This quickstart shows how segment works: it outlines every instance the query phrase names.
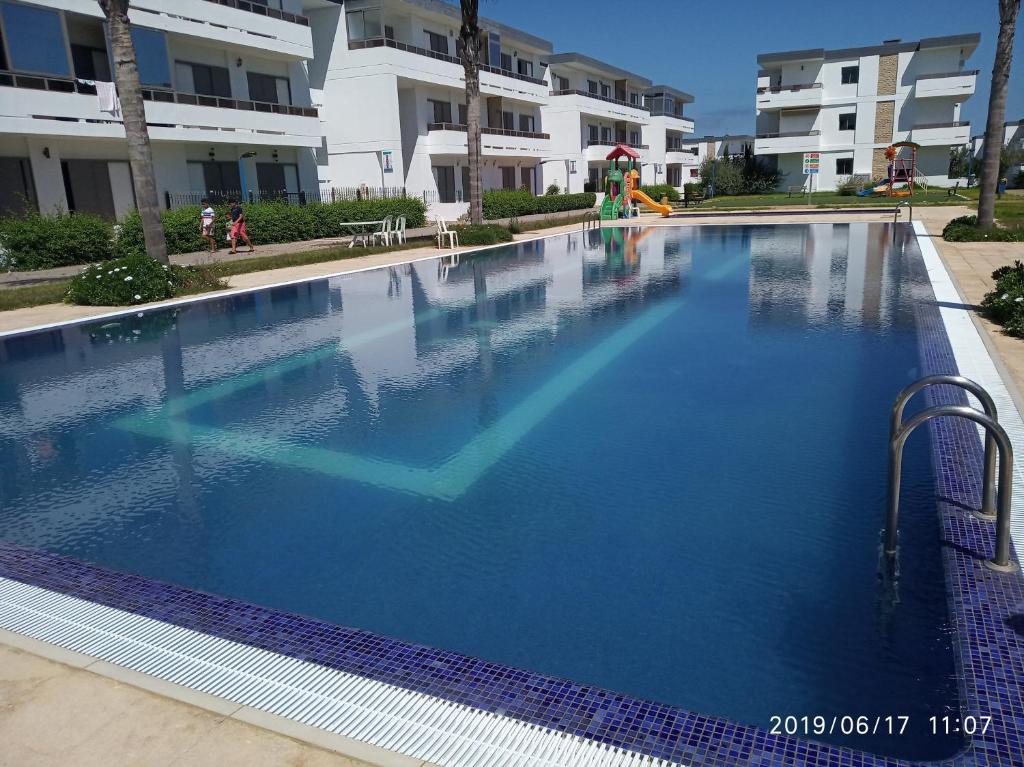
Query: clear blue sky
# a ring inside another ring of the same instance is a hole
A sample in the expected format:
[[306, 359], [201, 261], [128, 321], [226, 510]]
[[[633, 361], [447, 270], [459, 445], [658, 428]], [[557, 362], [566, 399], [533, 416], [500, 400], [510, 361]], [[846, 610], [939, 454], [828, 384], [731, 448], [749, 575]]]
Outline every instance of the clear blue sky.
[[[965, 103], [960, 117], [972, 122], [972, 134], [983, 134], [998, 25], [997, 0], [860, 0], [850, 3], [833, 0], [731, 0], [719, 4], [694, 0], [590, 0], [481, 0], [481, 14], [550, 40], [558, 52], [579, 51], [694, 94], [696, 102], [686, 108], [696, 122], [696, 135], [752, 132], [754, 127], [754, 96], [758, 53], [813, 48], [840, 48], [873, 45], [890, 38], [908, 40], [970, 32], [981, 33], [981, 45], [967, 63], [967, 68], [980, 70], [976, 93]], [[1024, 119], [1024, 11], [1018, 22], [1006, 120]]]

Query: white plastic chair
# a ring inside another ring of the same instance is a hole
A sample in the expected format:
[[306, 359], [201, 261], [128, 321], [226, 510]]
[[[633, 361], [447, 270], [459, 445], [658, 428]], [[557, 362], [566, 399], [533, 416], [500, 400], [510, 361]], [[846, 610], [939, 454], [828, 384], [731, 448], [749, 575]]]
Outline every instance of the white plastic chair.
[[448, 228], [447, 222], [441, 217], [437, 217], [436, 221], [437, 233], [437, 241], [439, 250], [443, 247], [443, 243], [446, 237], [450, 247], [455, 248], [459, 245], [457, 232]]
[[380, 237], [381, 244], [389, 246], [391, 245], [392, 226], [393, 222], [392, 216], [387, 216], [383, 221], [379, 230], [372, 235], [372, 243], [375, 245]]
[[404, 215], [400, 215], [395, 222], [391, 234], [395, 241], [402, 244], [406, 243], [406, 233], [407, 217]]

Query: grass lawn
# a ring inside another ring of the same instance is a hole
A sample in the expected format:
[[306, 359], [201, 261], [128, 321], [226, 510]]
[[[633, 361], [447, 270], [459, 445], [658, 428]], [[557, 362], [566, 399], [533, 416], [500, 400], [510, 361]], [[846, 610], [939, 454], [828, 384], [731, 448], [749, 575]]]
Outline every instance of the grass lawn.
[[[811, 207], [864, 207], [876, 206], [891, 207], [904, 200], [910, 200], [915, 205], [976, 204], [978, 193], [976, 188], [959, 192], [969, 200], [948, 196], [946, 188], [934, 188], [926, 192], [917, 192], [912, 198], [879, 196], [859, 197], [855, 195], [843, 195], [833, 192], [816, 192], [811, 194]], [[799, 195], [795, 193], [791, 196], [784, 191], [762, 195], [722, 196], [703, 202], [699, 208], [754, 208], [780, 206], [807, 206], [807, 194]]]
[[995, 207], [995, 215], [999, 224], [1008, 228], [1019, 228], [1024, 227], [1024, 195], [1005, 194], [1001, 199], [997, 200]]
[[53, 282], [6, 289], [0, 289], [0, 311], [10, 310], [46, 304], [62, 302], [69, 286], [69, 282]]

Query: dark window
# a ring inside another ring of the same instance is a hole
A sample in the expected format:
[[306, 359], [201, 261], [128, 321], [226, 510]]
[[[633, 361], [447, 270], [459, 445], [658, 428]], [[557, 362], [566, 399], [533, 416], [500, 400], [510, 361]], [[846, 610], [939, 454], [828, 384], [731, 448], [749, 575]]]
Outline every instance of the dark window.
[[290, 163], [256, 163], [258, 185], [262, 196], [274, 196], [298, 192], [298, 182], [297, 165]]
[[566, 91], [570, 90], [570, 82], [568, 78], [562, 77], [558, 77], [558, 87], [560, 91]]
[[501, 167], [502, 181], [502, 188], [505, 190], [515, 190], [516, 186], [515, 167]]
[[501, 113], [502, 123], [502, 128], [506, 130], [514, 130], [514, 116], [513, 112], [509, 111], [504, 111]]
[[115, 217], [115, 211], [108, 162], [104, 160], [65, 160], [61, 164], [69, 211], [90, 213], [112, 221]]
[[595, 142], [599, 140], [599, 127], [596, 125], [588, 125], [588, 140], [591, 142]]
[[600, 85], [600, 94], [602, 97], [609, 98], [611, 93], [610, 85], [602, 82]]
[[28, 211], [36, 209], [36, 204], [30, 166], [28, 159], [22, 158], [0, 157], [0, 215], [20, 215]]
[[534, 116], [522, 114], [519, 117], [519, 130], [525, 132], [534, 132], [535, 124]]
[[384, 25], [384, 35], [386, 39], [393, 40], [395, 39], [394, 27], [390, 25]]
[[492, 31], [488, 33], [488, 46], [487, 51], [488, 59], [488, 64], [492, 66], [499, 66], [501, 59], [501, 42], [500, 33]]
[[470, 173], [468, 165], [463, 165], [461, 168], [462, 192], [462, 200], [468, 200], [470, 197]]
[[856, 65], [852, 66], [846, 66], [841, 68], [841, 84], [855, 84], [859, 82], [859, 66]]
[[611, 128], [606, 126], [601, 126], [601, 139], [606, 142], [610, 142], [612, 139], [612, 132]]
[[599, 88], [597, 82], [592, 80], [588, 80], [588, 92], [595, 95], [599, 93]]
[[172, 84], [171, 74], [165, 36], [164, 32], [140, 27], [132, 26], [131, 33], [136, 53], [140, 82], [145, 85], [160, 86], [170, 88]]
[[70, 45], [75, 77], [82, 79], [97, 80], [108, 82], [112, 80], [108, 56], [105, 49], [75, 44]]
[[671, 166], [667, 168], [667, 181], [669, 185], [676, 187], [682, 186], [682, 168], [679, 166]]
[[3, 3], [0, 7], [11, 69], [51, 75], [69, 76], [71, 72], [66, 49], [64, 32], [58, 11], [9, 3]]
[[382, 32], [382, 22], [381, 9], [373, 9], [349, 11], [346, 15], [346, 22], [349, 41], [358, 41], [380, 37]]
[[843, 131], [848, 130], [855, 130], [856, 126], [856, 113], [844, 113], [839, 115], [839, 130]]
[[525, 167], [520, 169], [520, 173], [521, 187], [528, 189], [531, 192], [535, 192], [534, 181], [534, 168], [530, 167]]
[[836, 158], [836, 175], [853, 175], [853, 158]]
[[449, 54], [448, 39], [444, 34], [435, 33], [428, 30], [424, 30], [428, 37], [430, 50], [437, 53], [445, 54]]
[[209, 161], [202, 163], [205, 191], [224, 194], [241, 192], [241, 185], [239, 167], [238, 162], [224, 161]]
[[179, 87], [188, 91], [189, 79], [191, 80], [191, 92], [200, 95], [229, 98], [231, 93], [229, 72], [227, 68], [179, 61], [176, 65], [178, 73]]
[[438, 191], [438, 195], [440, 203], [451, 203], [456, 202], [455, 175], [453, 166], [434, 166], [432, 169], [435, 179]]
[[291, 100], [290, 84], [288, 78], [267, 75], [250, 71], [247, 75], [250, 100], [271, 103], [291, 105]]
[[637, 92], [630, 93], [630, 103], [634, 105], [639, 105], [640, 101], [640, 96]]
[[433, 122], [438, 123], [451, 123], [452, 112], [450, 101], [429, 100], [432, 110]]
[[507, 71], [513, 71], [512, 64], [512, 58], [511, 54], [502, 53], [500, 57], [500, 68]]
[[641, 142], [641, 135], [639, 131], [631, 131], [629, 135], [629, 141], [630, 145], [635, 146], [639, 146]]
[[521, 59], [519, 59], [517, 65], [519, 74], [528, 77], [533, 77], [534, 71], [534, 66], [532, 61]]
[[467, 105], [463, 103], [458, 104], [458, 108], [459, 124], [464, 125], [468, 125], [468, 114]]

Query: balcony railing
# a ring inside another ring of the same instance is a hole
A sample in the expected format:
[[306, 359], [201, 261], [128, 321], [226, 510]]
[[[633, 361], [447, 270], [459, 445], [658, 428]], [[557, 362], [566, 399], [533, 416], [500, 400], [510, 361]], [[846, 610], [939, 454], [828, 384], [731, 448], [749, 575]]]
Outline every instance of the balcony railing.
[[644, 111], [650, 113], [650, 107], [640, 104], [628, 102], [600, 95], [593, 92], [574, 89], [563, 90], [551, 91], [549, 95], [553, 96], [570, 95], [579, 95], [598, 100], [617, 105]]
[[917, 80], [933, 79], [959, 77], [977, 76], [981, 70], [965, 70], [963, 71], [958, 71], [918, 75]]
[[971, 122], [967, 121], [954, 121], [952, 122], [930, 123], [917, 124], [913, 126], [913, 130], [924, 129], [937, 129], [946, 128], [969, 127]]
[[233, 109], [307, 117], [318, 117], [318, 110], [313, 107], [304, 107], [274, 103], [186, 93], [162, 89], [150, 89], [144, 88], [142, 91], [143, 99], [148, 101]]
[[[481, 127], [482, 134], [535, 139], [550, 139], [550, 135], [547, 133], [524, 131], [498, 128]], [[460, 123], [433, 122], [427, 124], [427, 131], [442, 131], [447, 130], [464, 132], [468, 132], [468, 126]]]
[[787, 138], [788, 137], [811, 137], [820, 135], [820, 130], [810, 130], [808, 131], [772, 132], [760, 133], [756, 134], [755, 138], [760, 139]]
[[260, 15], [289, 22], [296, 23], [308, 27], [310, 23], [307, 17], [272, 8], [255, 2], [249, 2], [246, 0], [206, 0], [209, 2], [224, 6], [230, 7]]
[[[355, 41], [349, 41], [348, 46], [350, 50], [356, 50], [381, 47], [387, 47], [455, 64], [462, 66], [462, 61], [459, 57], [422, 48], [397, 41], [390, 38], [378, 37]], [[509, 70], [481, 64], [480, 70], [538, 85], [546, 85], [545, 81]]]
[[779, 93], [789, 91], [800, 91], [810, 89], [819, 89], [823, 87], [823, 84], [819, 82], [808, 83], [770, 86], [762, 86], [757, 88], [757, 94], [774, 93]]
[[601, 139], [599, 140], [588, 140], [587, 146], [599, 146], [614, 147], [620, 145], [626, 146], [633, 149], [644, 150], [648, 150], [650, 145], [640, 144], [634, 144], [623, 141], [617, 141]]
[[96, 95], [96, 87], [83, 82], [68, 78], [39, 75], [32, 75], [8, 71], [0, 71], [0, 86], [66, 93], [79, 93], [87, 95]]

